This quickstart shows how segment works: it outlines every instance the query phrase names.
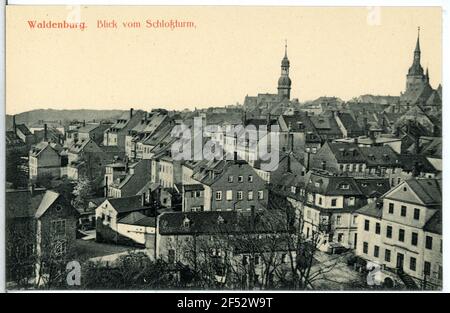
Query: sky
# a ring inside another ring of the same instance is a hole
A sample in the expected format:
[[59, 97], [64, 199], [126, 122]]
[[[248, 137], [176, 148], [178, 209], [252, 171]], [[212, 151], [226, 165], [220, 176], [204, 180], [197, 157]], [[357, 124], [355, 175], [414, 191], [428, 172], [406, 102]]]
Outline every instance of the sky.
[[[405, 88], [407, 70], [411, 64], [419, 25], [423, 68], [429, 67], [431, 85], [436, 88], [442, 81], [442, 13], [439, 7], [345, 7], [188, 7], [128, 7], [6, 6], [6, 114], [14, 114], [35, 109], [125, 109], [131, 108], [149, 110], [155, 108], [178, 109], [191, 109], [242, 103], [245, 96], [276, 91], [285, 44], [287, 40], [292, 86], [291, 97], [304, 101], [324, 96], [336, 96], [346, 100], [364, 94], [399, 95]], [[30, 29], [28, 20], [60, 22], [64, 20], [86, 22], [87, 29]], [[191, 21], [196, 27], [174, 29], [145, 27], [147, 19]], [[97, 21], [116, 21], [118, 28], [97, 28]], [[139, 21], [142, 28], [124, 28], [121, 22]]]

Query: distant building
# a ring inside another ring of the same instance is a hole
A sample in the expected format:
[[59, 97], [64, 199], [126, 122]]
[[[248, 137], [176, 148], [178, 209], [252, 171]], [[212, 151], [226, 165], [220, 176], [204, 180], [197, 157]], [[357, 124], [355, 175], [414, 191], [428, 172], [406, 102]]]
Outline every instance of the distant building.
[[144, 112], [139, 110], [135, 112], [130, 108], [130, 112], [125, 114], [120, 118], [104, 132], [104, 136], [103, 143], [104, 146], [118, 146], [121, 150], [125, 151], [126, 145], [125, 141], [129, 131], [133, 129], [136, 125], [140, 123], [144, 115]]
[[400, 96], [400, 105], [403, 110], [408, 110], [415, 105], [419, 105], [421, 107], [427, 112], [432, 112], [436, 113], [439, 112], [442, 104], [442, 100], [438, 90], [434, 90], [429, 83], [429, 73], [428, 68], [425, 73], [420, 63], [421, 53], [419, 38], [419, 33], [418, 35], [414, 55], [413, 62], [407, 73], [406, 80], [406, 90]]
[[29, 176], [31, 180], [35, 180], [41, 177], [46, 175], [50, 175], [54, 177], [60, 177], [62, 163], [61, 162], [61, 157], [60, 152], [62, 151], [62, 147], [58, 144], [46, 141], [43, 141], [35, 145], [33, 145], [29, 153]]

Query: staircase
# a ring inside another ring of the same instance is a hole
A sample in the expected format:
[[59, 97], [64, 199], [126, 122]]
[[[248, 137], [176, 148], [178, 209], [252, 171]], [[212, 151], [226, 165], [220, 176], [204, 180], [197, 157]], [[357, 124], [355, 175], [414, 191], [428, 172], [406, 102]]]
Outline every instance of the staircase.
[[410, 275], [406, 274], [405, 272], [400, 270], [399, 272], [398, 270], [398, 274], [400, 278], [403, 282], [409, 291], [410, 290], [418, 290], [420, 289]]

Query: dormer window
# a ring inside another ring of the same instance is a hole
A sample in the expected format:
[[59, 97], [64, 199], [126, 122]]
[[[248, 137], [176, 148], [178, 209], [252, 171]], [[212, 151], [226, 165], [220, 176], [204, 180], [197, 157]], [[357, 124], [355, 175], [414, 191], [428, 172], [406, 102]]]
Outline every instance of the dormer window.
[[344, 183], [340, 185], [340, 189], [347, 190], [349, 189], [349, 184], [345, 183]]
[[183, 227], [187, 227], [186, 228], [190, 227], [190, 221], [186, 216], [183, 221]]
[[224, 221], [223, 217], [219, 215], [217, 219], [217, 224], [219, 224], [219, 225], [224, 223]]

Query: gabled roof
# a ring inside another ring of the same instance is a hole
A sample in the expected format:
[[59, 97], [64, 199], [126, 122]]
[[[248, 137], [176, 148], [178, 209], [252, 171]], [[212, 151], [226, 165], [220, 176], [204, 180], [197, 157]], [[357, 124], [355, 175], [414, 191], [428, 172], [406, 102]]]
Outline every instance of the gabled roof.
[[393, 150], [390, 146], [386, 145], [382, 146], [359, 147], [361, 154], [366, 158], [366, 162], [368, 166], [394, 166], [399, 165], [399, 158], [397, 154]]
[[7, 190], [5, 196], [5, 219], [24, 218], [33, 218], [44, 196], [45, 189], [34, 189], [33, 195], [28, 189], [21, 190]]
[[426, 205], [433, 205], [442, 203], [442, 179], [419, 178], [417, 179], [410, 179], [405, 182], [414, 192], [422, 201]]
[[338, 163], [363, 163], [367, 160], [361, 153], [360, 148], [357, 144], [353, 143], [337, 143], [333, 142], [333, 143], [328, 142], [323, 146], [328, 145], [336, 159]]
[[363, 194], [356, 183], [353, 177], [340, 176], [336, 176], [327, 174], [323, 174], [318, 171], [310, 171], [305, 177], [306, 190], [309, 192], [318, 193], [324, 195], [336, 196], [343, 195], [361, 195]]
[[123, 213], [136, 211], [148, 209], [150, 207], [146, 204], [142, 206], [142, 200], [141, 196], [137, 195], [139, 196], [134, 196], [119, 198], [112, 198], [105, 200], [110, 203], [114, 210], [115, 210], [119, 213]]
[[27, 136], [28, 135], [32, 135], [31, 131], [28, 128], [25, 124], [18, 124], [17, 123], [16, 128], [19, 130], [25, 135]]
[[40, 218], [47, 210], [58, 198], [60, 195], [59, 193], [49, 190], [47, 190], [41, 202], [35, 215], [36, 218]]

